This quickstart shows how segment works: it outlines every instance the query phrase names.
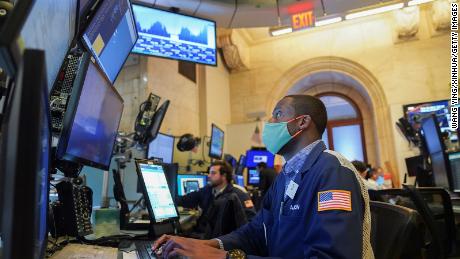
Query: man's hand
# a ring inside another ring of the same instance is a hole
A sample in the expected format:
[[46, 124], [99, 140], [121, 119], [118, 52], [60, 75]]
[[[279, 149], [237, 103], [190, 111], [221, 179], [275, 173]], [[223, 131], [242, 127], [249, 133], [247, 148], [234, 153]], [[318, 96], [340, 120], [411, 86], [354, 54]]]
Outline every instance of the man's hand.
[[153, 244], [152, 249], [156, 250], [157, 249], [164, 244], [161, 256], [164, 258], [168, 258], [179, 255], [185, 256], [191, 259], [198, 258], [225, 259], [227, 253], [223, 250], [219, 249], [219, 243], [215, 240], [200, 240], [180, 237], [167, 235], [163, 235]]

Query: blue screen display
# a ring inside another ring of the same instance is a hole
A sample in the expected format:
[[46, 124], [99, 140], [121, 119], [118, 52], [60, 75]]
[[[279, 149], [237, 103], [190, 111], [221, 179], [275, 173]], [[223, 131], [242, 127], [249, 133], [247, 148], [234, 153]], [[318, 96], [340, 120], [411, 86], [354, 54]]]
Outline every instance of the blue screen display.
[[174, 146], [174, 137], [172, 136], [167, 135], [159, 133], [155, 139], [149, 143], [148, 150], [148, 156], [147, 156], [149, 159], [154, 158], [161, 158], [163, 161], [163, 163], [172, 163]]
[[249, 172], [249, 181], [248, 179], [249, 184], [253, 184], [255, 185], [259, 184], [260, 180], [260, 176], [258, 171], [255, 169], [251, 169], [247, 172]]
[[176, 59], [210, 65], [216, 65], [216, 27], [214, 22], [155, 9], [138, 5], [133, 5], [133, 7], [139, 38], [133, 50], [134, 53]]
[[237, 185], [242, 186], [240, 187], [244, 187], [244, 177], [241, 175], [237, 175], [236, 177], [236, 181]]
[[122, 113], [123, 109], [123, 101], [116, 91], [111, 85], [100, 70], [90, 61], [89, 65], [82, 89], [79, 102], [77, 107], [67, 146], [66, 154], [87, 160], [105, 166], [109, 166], [112, 154], [113, 147]]
[[178, 196], [182, 196], [191, 192], [196, 191], [200, 188], [203, 188], [207, 183], [207, 176], [205, 175], [182, 174], [177, 176], [177, 182]]
[[93, 55], [111, 82], [114, 82], [126, 59], [137, 40], [137, 34], [133, 16], [129, 0], [112, 0], [103, 2], [89, 25], [83, 35], [83, 41], [88, 49]]
[[211, 141], [210, 145], [210, 149], [209, 156], [215, 158], [219, 159], [222, 157], [224, 141], [224, 132], [217, 127], [213, 125], [212, 128]]
[[255, 168], [259, 162], [265, 162], [269, 168], [273, 168], [274, 164], [274, 155], [269, 152], [270, 151], [260, 150], [248, 150], [246, 154], [246, 167], [251, 168]]
[[433, 113], [437, 115], [438, 120], [441, 131], [444, 132], [449, 130], [450, 116], [448, 104], [448, 100], [441, 100], [443, 101], [438, 101], [409, 105], [404, 106], [405, 108], [405, 115], [408, 120], [412, 125], [416, 119], [420, 122], [423, 118], [427, 118]]

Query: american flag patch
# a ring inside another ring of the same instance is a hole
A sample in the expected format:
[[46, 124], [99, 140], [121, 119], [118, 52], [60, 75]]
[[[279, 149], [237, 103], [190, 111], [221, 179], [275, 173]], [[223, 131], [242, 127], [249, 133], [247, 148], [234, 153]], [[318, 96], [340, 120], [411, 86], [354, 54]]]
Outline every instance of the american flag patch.
[[352, 211], [351, 204], [351, 195], [350, 191], [338, 190], [330, 190], [328, 191], [318, 192], [318, 211], [337, 210], [339, 210]]

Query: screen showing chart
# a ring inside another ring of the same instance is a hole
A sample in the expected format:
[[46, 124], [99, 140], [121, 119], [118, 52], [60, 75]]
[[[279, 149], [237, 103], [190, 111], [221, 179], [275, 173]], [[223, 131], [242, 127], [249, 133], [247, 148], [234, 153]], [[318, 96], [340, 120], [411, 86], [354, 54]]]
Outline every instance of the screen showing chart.
[[260, 180], [260, 176], [258, 171], [255, 169], [250, 169], [249, 172], [249, 181], [248, 179], [249, 184], [251, 184], [255, 185], [259, 184]]
[[139, 5], [133, 5], [134, 14], [136, 22], [139, 38], [132, 52], [139, 54], [149, 55], [181, 60], [210, 65], [216, 65], [216, 27], [215, 22], [178, 14]]
[[439, 124], [441, 131], [444, 132], [449, 130], [450, 116], [448, 104], [448, 100], [440, 100], [442, 101], [437, 101], [424, 103], [412, 104], [404, 106], [404, 110], [405, 116], [412, 125], [415, 122], [420, 122], [424, 119], [431, 116], [431, 114], [436, 114]]
[[95, 58], [111, 82], [114, 82], [126, 59], [137, 40], [137, 34], [133, 16], [129, 0], [113, 0], [102, 2], [91, 22], [88, 26], [83, 35], [83, 41], [85, 45]]
[[178, 217], [177, 211], [174, 204], [163, 169], [161, 165], [147, 164], [139, 164], [139, 165], [145, 185], [149, 203], [152, 209], [154, 216], [156, 222], [160, 222], [165, 220], [174, 218]]

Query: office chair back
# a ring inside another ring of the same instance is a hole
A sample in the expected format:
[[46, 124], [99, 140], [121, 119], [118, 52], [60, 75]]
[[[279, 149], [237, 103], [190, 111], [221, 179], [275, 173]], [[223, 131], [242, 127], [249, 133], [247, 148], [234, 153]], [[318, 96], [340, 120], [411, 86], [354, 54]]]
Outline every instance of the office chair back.
[[387, 203], [371, 201], [370, 206], [372, 220], [371, 237], [371, 242], [376, 259], [416, 258], [422, 258], [422, 253], [421, 249], [423, 245], [423, 225], [421, 223], [419, 214], [415, 210]]

